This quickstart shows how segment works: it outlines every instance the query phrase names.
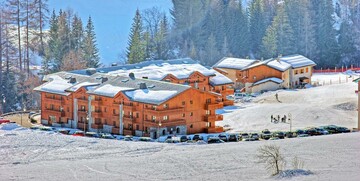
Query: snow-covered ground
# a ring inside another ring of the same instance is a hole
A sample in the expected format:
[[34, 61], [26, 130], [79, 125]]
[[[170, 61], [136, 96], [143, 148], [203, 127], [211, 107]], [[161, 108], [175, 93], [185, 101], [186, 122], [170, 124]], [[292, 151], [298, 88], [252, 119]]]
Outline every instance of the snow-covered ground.
[[[275, 130], [281, 130], [285, 131], [289, 130], [290, 125], [282, 123], [275, 124], [271, 122], [271, 114], [275, 117], [279, 115], [282, 117], [290, 113], [292, 118], [292, 126], [293, 130], [300, 128], [333, 124], [349, 127], [350, 129], [357, 127], [357, 94], [354, 93], [357, 88], [357, 84], [353, 83], [352, 78], [346, 83], [336, 84], [314, 87], [306, 89], [290, 90], [280, 90], [271, 92], [267, 92], [253, 99], [250, 103], [238, 103], [234, 105], [238, 108], [231, 107], [216, 111], [224, 114], [224, 120], [217, 123], [218, 125], [229, 126], [233, 129], [229, 132], [254, 131], [260, 131], [264, 129]], [[330, 81], [331, 80], [339, 80], [339, 78], [345, 82], [347, 75], [336, 73], [338, 74], [314, 74], [312, 80]], [[280, 102], [277, 101], [275, 95], [277, 92]]]
[[258, 164], [255, 156], [259, 147], [270, 143], [279, 145], [288, 163], [286, 169], [291, 169], [291, 161], [295, 155], [305, 162], [304, 170], [309, 170], [314, 174], [286, 178], [286, 180], [359, 180], [360, 176], [360, 156], [358, 140], [360, 140], [360, 133], [351, 133], [335, 135], [252, 142], [229, 143], [209, 145], [191, 145], [156, 143], [132, 142], [79, 137], [70, 136], [26, 129], [0, 125], [0, 180], [279, 180], [278, 177], [271, 177], [262, 163]]

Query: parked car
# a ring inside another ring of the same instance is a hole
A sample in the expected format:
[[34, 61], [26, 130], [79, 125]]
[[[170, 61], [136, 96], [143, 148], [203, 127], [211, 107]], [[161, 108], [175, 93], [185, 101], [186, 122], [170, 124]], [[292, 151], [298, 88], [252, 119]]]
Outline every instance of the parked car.
[[167, 139], [166, 138], [165, 143], [179, 143], [180, 141], [179, 140], [171, 139]]
[[133, 137], [130, 135], [126, 135], [123, 140], [126, 141], [133, 141]]
[[223, 140], [225, 142], [229, 141], [228, 140], [227, 135], [225, 134], [221, 134], [217, 137], [219, 137], [219, 139]]
[[100, 135], [98, 133], [94, 132], [87, 132], [86, 131], [85, 136], [88, 137], [100, 138]]
[[113, 135], [109, 134], [103, 134], [102, 133], [101, 138], [108, 139], [115, 139], [115, 137]]
[[315, 136], [320, 135], [322, 134], [319, 132], [314, 128], [309, 128], [305, 130], [305, 134], [307, 134], [311, 136]]
[[76, 131], [71, 135], [74, 136], [85, 136], [84, 132], [82, 131]]
[[326, 130], [322, 128], [314, 128], [322, 135], [326, 135], [330, 133]]
[[188, 140], [187, 136], [181, 136], [180, 138], [180, 142], [184, 142], [188, 141]]
[[59, 133], [67, 135], [69, 134], [70, 130], [63, 129], [59, 129], [61, 130], [58, 130], [58, 134]]
[[346, 133], [351, 132], [350, 129], [349, 129], [345, 127], [337, 127], [336, 130], [341, 133]]
[[201, 135], [195, 134], [192, 139], [194, 141], [198, 141], [203, 139]]
[[208, 144], [220, 143], [224, 143], [225, 142], [218, 137], [210, 137], [208, 140]]
[[306, 137], [310, 135], [306, 134], [305, 130], [299, 129], [295, 131], [295, 132], [298, 138], [299, 137]]
[[139, 141], [144, 142], [152, 142], [152, 139], [149, 137], [141, 137], [137, 140]]
[[258, 133], [251, 133], [250, 136], [250, 138], [253, 138], [255, 140], [259, 140], [259, 136]]
[[285, 137], [288, 138], [292, 138], [297, 137], [297, 136], [296, 132], [292, 132], [291, 130], [291, 132], [289, 131], [287, 132], [285, 132]]
[[236, 134], [230, 134], [229, 137], [228, 141], [231, 142], [238, 142], [239, 140], [239, 136]]
[[320, 128], [327, 130], [329, 133], [330, 134], [335, 134], [340, 133], [338, 129], [337, 130], [337, 126], [333, 125], [330, 125], [326, 126], [321, 126]]
[[284, 139], [285, 137], [285, 136], [284, 132], [278, 131], [277, 132], [273, 132], [272, 135], [272, 137], [278, 137], [280, 139]]
[[270, 139], [271, 135], [271, 132], [267, 129], [266, 129], [262, 131], [260, 135], [260, 138], [263, 139], [267, 140]]
[[6, 123], [10, 123], [11, 121], [7, 119], [0, 119], [0, 124]]
[[249, 138], [249, 134], [247, 133], [241, 133], [241, 140], [243, 140]]
[[40, 127], [40, 130], [43, 131], [54, 131], [55, 129], [55, 128], [44, 126]]
[[41, 129], [40, 128], [40, 126], [38, 125], [34, 125], [29, 128], [35, 130]]
[[28, 118], [30, 119], [32, 115], [36, 114], [36, 112], [32, 111], [30, 113], [29, 111]]

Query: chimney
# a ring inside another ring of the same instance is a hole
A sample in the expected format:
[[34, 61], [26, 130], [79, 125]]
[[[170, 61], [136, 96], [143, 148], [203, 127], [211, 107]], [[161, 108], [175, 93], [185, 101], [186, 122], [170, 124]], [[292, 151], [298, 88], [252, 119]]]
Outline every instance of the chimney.
[[276, 59], [279, 63], [280, 61], [281, 56], [282, 58], [282, 54], [279, 54], [277, 59]]
[[129, 72], [129, 76], [131, 79], [135, 79], [135, 76], [133, 72], [131, 72], [130, 74]]
[[140, 83], [140, 89], [147, 89], [146, 83]]
[[71, 77], [69, 81], [69, 83], [76, 83], [76, 78]]
[[108, 79], [107, 77], [106, 77], [101, 77], [101, 83], [103, 83], [109, 80]]

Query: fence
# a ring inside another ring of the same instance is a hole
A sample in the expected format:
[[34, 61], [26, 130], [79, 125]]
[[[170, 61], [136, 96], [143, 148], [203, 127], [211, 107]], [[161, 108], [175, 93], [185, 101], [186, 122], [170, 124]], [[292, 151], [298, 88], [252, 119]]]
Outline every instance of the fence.
[[351, 77], [345, 76], [339, 76], [338, 78], [336, 77], [332, 77], [328, 79], [313, 80], [311, 81], [311, 85], [316, 86], [330, 85], [335, 84], [339, 84], [351, 82], [357, 78], [359, 77], [355, 76], [349, 76]]
[[350, 68], [346, 67], [348, 66], [339, 68], [335, 67], [334, 69], [327, 68], [329, 69], [325, 69], [321, 68], [319, 69], [315, 69], [314, 68], [313, 73], [337, 73], [344, 72], [348, 70], [356, 71], [360, 71], [360, 67], [354, 67], [352, 64]]

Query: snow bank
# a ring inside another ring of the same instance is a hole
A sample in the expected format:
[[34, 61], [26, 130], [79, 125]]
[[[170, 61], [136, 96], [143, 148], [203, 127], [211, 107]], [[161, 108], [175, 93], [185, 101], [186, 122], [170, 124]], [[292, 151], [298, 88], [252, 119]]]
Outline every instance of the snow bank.
[[297, 169], [293, 170], [286, 170], [282, 171], [277, 175], [274, 177], [281, 179], [287, 179], [298, 176], [310, 175], [314, 173], [309, 170]]
[[0, 130], [10, 131], [15, 130], [23, 130], [27, 128], [24, 128], [17, 124], [13, 123], [4, 123], [6, 124], [1, 124], [0, 126]]

